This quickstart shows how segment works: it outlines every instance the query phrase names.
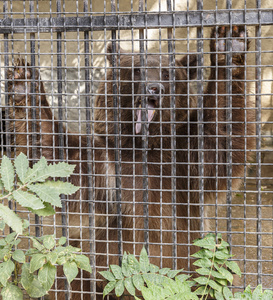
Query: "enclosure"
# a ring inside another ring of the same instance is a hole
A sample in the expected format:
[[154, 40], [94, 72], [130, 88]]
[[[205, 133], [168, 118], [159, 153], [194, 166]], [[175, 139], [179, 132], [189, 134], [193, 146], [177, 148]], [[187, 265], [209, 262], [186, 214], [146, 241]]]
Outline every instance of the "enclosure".
[[[64, 161], [77, 166], [72, 181], [82, 188], [78, 194], [62, 198], [62, 208], [52, 217], [37, 217], [11, 202], [9, 206], [30, 220], [30, 233], [38, 235], [54, 234], [58, 237], [65, 235], [69, 244], [79, 247], [90, 257], [93, 272], [90, 277], [81, 271], [70, 291], [59, 273], [50, 299], [63, 299], [60, 292], [65, 293], [67, 299], [100, 299], [102, 278], [97, 274], [113, 263], [117, 263], [125, 250], [139, 256], [142, 245], [146, 246], [153, 261], [162, 267], [184, 268], [186, 273], [192, 274], [192, 240], [211, 232], [221, 233], [231, 245], [231, 250], [242, 271], [242, 277], [235, 280], [233, 289], [240, 289], [262, 283], [264, 288], [272, 289], [273, 275], [273, 226], [272, 215], [273, 170], [272, 109], [273, 13], [271, 0], [212, 0], [182, 1], [72, 0], [0, 1], [1, 65], [1, 157], [5, 154], [13, 159], [21, 152], [25, 152], [33, 163], [44, 155], [51, 163]], [[23, 77], [21, 90], [16, 90], [16, 82]], [[17, 104], [19, 97], [26, 94], [30, 97]], [[19, 69], [14, 68], [20, 58]], [[240, 99], [240, 104], [234, 104], [235, 99]]]

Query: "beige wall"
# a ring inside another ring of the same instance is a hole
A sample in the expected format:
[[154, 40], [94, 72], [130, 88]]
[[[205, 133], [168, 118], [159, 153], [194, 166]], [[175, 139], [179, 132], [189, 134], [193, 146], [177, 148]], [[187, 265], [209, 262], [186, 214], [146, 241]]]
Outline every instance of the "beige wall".
[[[68, 84], [63, 84], [64, 101], [73, 108], [67, 110], [68, 118], [75, 120], [74, 129], [80, 128], [80, 124], [77, 121], [79, 117], [79, 113], [78, 108], [84, 105], [85, 98], [80, 94], [84, 91], [84, 83], [80, 81], [84, 79], [84, 53], [83, 33], [68, 32], [63, 34], [62, 53], [63, 51], [62, 63], [66, 70], [63, 75]], [[46, 89], [49, 94], [49, 101], [56, 104], [56, 97], [55, 93], [57, 92], [56, 71], [57, 52], [56, 45], [56, 33], [40, 33], [35, 35], [36, 41], [36, 65], [41, 66], [41, 70], [42, 79], [46, 81]], [[272, 70], [273, 54], [272, 50], [273, 40], [273, 25], [262, 27], [262, 51], [267, 52], [262, 54], [262, 106], [268, 108], [273, 106], [272, 101]], [[101, 31], [90, 33], [91, 64], [95, 67], [92, 79], [95, 91], [97, 85], [97, 80], [104, 71], [106, 61], [104, 56], [106, 44], [110, 39], [110, 32]], [[147, 47], [150, 51], [167, 53], [167, 33], [165, 29], [149, 29], [145, 33], [148, 40]], [[18, 54], [29, 59], [29, 34], [26, 35], [27, 39], [21, 34], [15, 34], [9, 39], [10, 64]], [[35, 8], [34, 17], [56, 17], [56, 1], [39, 0], [38, 10], [34, 3]], [[138, 30], [120, 31], [121, 46], [125, 49], [132, 51], [132, 45], [134, 45], [134, 51], [138, 50]], [[83, 16], [83, 1], [65, 0], [61, 10], [68, 16]], [[176, 53], [180, 53], [187, 52], [187, 29], [183, 28], [176, 28], [175, 33], [175, 47]], [[9, 4], [9, 17], [19, 18], [23, 17], [22, 13], [29, 12], [29, 4], [22, 1], [12, 1], [12, 8]], [[91, 7], [93, 13], [107, 13], [111, 11], [111, 1], [94, 0], [89, 2], [89, 7]], [[117, 9], [120, 12], [138, 11], [139, 1], [133, 1], [133, 9], [129, 0], [118, 0], [119, 6]], [[156, 12], [161, 11], [166, 11], [166, 1], [152, 0], [148, 0], [147, 10]], [[190, 39], [189, 44], [189, 50], [195, 52], [196, 50], [196, 29], [193, 28], [188, 31]], [[187, 1], [176, 1], [175, 11], [183, 11], [187, 10]], [[204, 10], [216, 9], [215, 4], [216, 1], [208, 0], [204, 0]], [[233, 9], [244, 9], [244, 0], [231, 1]], [[267, 121], [273, 115], [271, 110], [263, 110], [262, 115], [263, 121]], [[256, 0], [247, 0], [246, 9], [255, 9], [256, 5]], [[272, 4], [271, 0], [262, 0], [262, 8], [272, 8]], [[255, 37], [255, 26], [248, 26], [249, 37]], [[189, 10], [196, 10], [196, 0], [189, 0]], [[226, 0], [218, 0], [218, 9], [224, 9], [226, 4]], [[249, 64], [255, 64], [255, 58], [254, 53], [248, 54]], [[208, 38], [211, 28], [204, 28], [204, 37]], [[208, 52], [208, 41], [204, 41], [204, 51]], [[255, 42], [252, 38], [251, 47], [251, 51], [255, 51]], [[5, 52], [3, 41], [0, 44], [1, 53]], [[204, 54], [205, 64], [208, 64], [208, 54]], [[5, 56], [1, 55], [1, 65], [3, 65]], [[83, 109], [81, 116], [82, 120], [86, 117]], [[255, 92], [255, 87], [252, 83], [252, 92]], [[28, 18], [30, 16], [26, 13], [24, 17]], [[253, 77], [255, 72], [254, 68], [252, 70]], [[159, 37], [161, 37], [161, 42], [159, 43]]]

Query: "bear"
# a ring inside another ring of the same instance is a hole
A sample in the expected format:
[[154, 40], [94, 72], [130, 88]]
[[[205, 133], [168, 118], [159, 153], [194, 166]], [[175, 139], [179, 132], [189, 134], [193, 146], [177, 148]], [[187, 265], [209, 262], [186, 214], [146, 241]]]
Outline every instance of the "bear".
[[[227, 58], [226, 45], [228, 28], [220, 25], [218, 29], [212, 29], [210, 47], [211, 73], [202, 99], [203, 107], [203, 135], [199, 136], [197, 99], [189, 84], [196, 77], [197, 65], [197, 54], [187, 55], [175, 61], [175, 65], [171, 67], [168, 56], [157, 54], [147, 54], [145, 61], [140, 53], [130, 54], [112, 43], [107, 46], [107, 57], [110, 65], [106, 75], [107, 82], [101, 82], [95, 101], [92, 138], [68, 132], [64, 141], [64, 154], [63, 159], [76, 165], [75, 173], [70, 179], [72, 183], [83, 187], [66, 204], [69, 215], [69, 225], [75, 226], [68, 232], [74, 246], [82, 245], [87, 252], [91, 247], [80, 242], [81, 237], [88, 240], [90, 223], [88, 206], [92, 205], [95, 231], [94, 244], [96, 256], [96, 272], [104, 270], [111, 264], [118, 264], [123, 251], [139, 254], [143, 245], [147, 247], [151, 262], [163, 267], [173, 267], [181, 269], [192, 270], [192, 261], [189, 256], [195, 249], [192, 245], [193, 240], [200, 237], [200, 196], [205, 203], [225, 201], [226, 191], [238, 189], [244, 175], [246, 162], [251, 158], [251, 149], [255, 149], [254, 124], [255, 116], [251, 100], [246, 97], [246, 53], [249, 47], [244, 26], [233, 26], [231, 34], [231, 75], [227, 74]], [[34, 160], [41, 156], [53, 161], [60, 159], [58, 148], [62, 147], [59, 141], [59, 121], [53, 117], [38, 70], [19, 58], [17, 64], [8, 73], [9, 84], [10, 114], [15, 143], [17, 151], [27, 153], [30, 158]], [[70, 298], [81, 299], [79, 291], [83, 292], [83, 299], [90, 299], [90, 281], [85, 278], [82, 285], [77, 281], [71, 285]], [[102, 297], [103, 282], [97, 279], [97, 289], [96, 300]], [[30, 106], [33, 102], [30, 92], [34, 85], [36, 108]], [[232, 94], [227, 96], [227, 81], [231, 82]], [[81, 219], [82, 232], [78, 227], [79, 219], [78, 212], [83, 212]], [[36, 115], [36, 122], [29, 117], [31, 113]], [[231, 176], [231, 187], [228, 186], [227, 176]], [[203, 163], [203, 174], [200, 174], [200, 163]], [[202, 178], [202, 191], [200, 194], [200, 178]], [[229, 108], [231, 119], [226, 115]], [[57, 299], [64, 299], [62, 293]], [[200, 138], [203, 142], [200, 150]]]

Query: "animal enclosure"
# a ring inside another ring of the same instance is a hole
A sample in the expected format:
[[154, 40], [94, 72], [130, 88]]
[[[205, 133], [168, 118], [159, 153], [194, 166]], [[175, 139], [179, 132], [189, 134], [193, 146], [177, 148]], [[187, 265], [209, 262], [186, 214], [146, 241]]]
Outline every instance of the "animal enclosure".
[[102, 299], [103, 280], [97, 273], [113, 264], [118, 264], [124, 251], [139, 255], [143, 246], [147, 247], [151, 261], [161, 267], [184, 268], [186, 274], [193, 274], [192, 241], [210, 232], [221, 233], [231, 245], [231, 250], [242, 271], [242, 277], [234, 280], [234, 289], [243, 289], [249, 284], [254, 287], [262, 282], [264, 288], [272, 289], [273, 271], [273, 208], [273, 139], [272, 66], [273, 12], [270, 1], [250, 0], [180, 1], [125, 1], [69, 0], [17, 1], [0, 1], [1, 67], [1, 126], [0, 130], [1, 154], [13, 159], [22, 151], [34, 163], [43, 156], [53, 163], [64, 161], [77, 166], [70, 181], [82, 188], [72, 196], [62, 197], [62, 208], [52, 217], [37, 217], [11, 202], [9, 206], [30, 220], [29, 232], [38, 236], [50, 234], [67, 237], [68, 243], [83, 250], [90, 258], [93, 273], [89, 277], [82, 271], [68, 290], [62, 274], [58, 274], [49, 299]]

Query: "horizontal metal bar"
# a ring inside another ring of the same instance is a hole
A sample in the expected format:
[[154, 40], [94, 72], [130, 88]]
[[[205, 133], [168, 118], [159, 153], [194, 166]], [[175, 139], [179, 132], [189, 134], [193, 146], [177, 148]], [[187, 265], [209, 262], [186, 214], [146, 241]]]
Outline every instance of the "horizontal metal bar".
[[[78, 17], [35, 18], [13, 19], [10, 18], [0, 19], [0, 33], [20, 33], [51, 32], [78, 31], [76, 30], [85, 31], [92, 30], [96, 31], [105, 30], [124, 30], [133, 28], [140, 29], [150, 28], [187, 27], [211, 26], [220, 25], [230, 25], [230, 17], [233, 25], [239, 24], [252, 25], [273, 25], [273, 9], [259, 10], [245, 10], [202, 11], [198, 11], [182, 12], [184, 11], [154, 13], [152, 12], [145, 13], [117, 14], [113, 15], [109, 13], [102, 15]], [[259, 12], [262, 14], [259, 20]]]

